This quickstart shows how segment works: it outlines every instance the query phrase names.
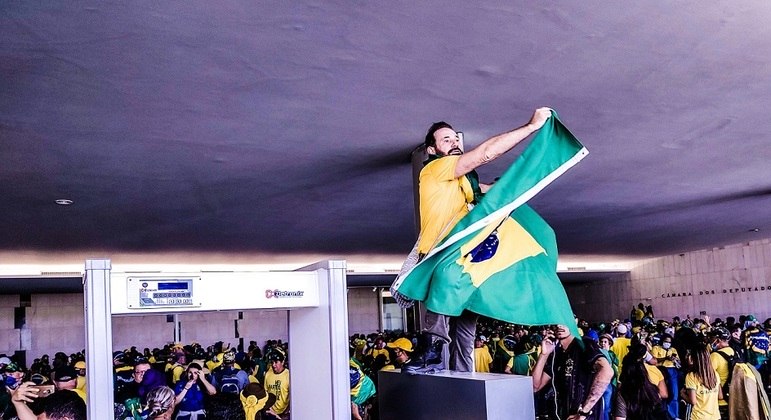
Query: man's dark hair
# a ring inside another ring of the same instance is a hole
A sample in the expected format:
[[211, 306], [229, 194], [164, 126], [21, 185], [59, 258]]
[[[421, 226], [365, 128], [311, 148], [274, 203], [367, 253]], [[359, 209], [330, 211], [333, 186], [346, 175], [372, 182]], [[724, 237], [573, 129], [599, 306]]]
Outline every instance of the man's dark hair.
[[148, 359], [146, 359], [142, 357], [135, 359], [133, 366], [135, 367], [142, 364], [151, 365], [151, 364]]
[[451, 125], [443, 121], [439, 121], [432, 124], [429, 129], [426, 135], [425, 140], [425, 144], [424, 142], [425, 147], [431, 147], [435, 146], [436, 142], [434, 135], [435, 132], [442, 128], [446, 128], [453, 129]]
[[60, 390], [51, 394], [43, 399], [43, 403], [44, 411], [50, 420], [87, 420], [87, 410], [86, 405], [82, 398], [72, 391], [68, 390]]

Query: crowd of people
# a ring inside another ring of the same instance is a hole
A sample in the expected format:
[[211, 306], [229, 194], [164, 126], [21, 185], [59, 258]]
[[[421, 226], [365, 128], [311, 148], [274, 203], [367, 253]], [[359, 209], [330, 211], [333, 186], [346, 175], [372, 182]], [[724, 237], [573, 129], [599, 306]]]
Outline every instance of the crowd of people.
[[[656, 319], [651, 308], [641, 305], [634, 308], [627, 319], [601, 323], [592, 323], [577, 319], [579, 336], [574, 336], [567, 326], [551, 325], [526, 327], [483, 318], [479, 321], [474, 348], [475, 371], [533, 376], [536, 416], [540, 419], [770, 419], [771, 415], [767, 394], [771, 380], [771, 367], [768, 362], [771, 317], [761, 324], [753, 315], [712, 319], [704, 314], [698, 318]], [[400, 332], [355, 334], [350, 337], [352, 398], [352, 418], [376, 418], [377, 373], [381, 370], [399, 368], [408, 364], [421, 353], [419, 335]], [[362, 374], [373, 384], [360, 396], [354, 387]]]
[[[290, 418], [290, 389], [288, 359], [288, 345], [280, 340], [269, 340], [262, 349], [252, 340], [247, 350], [219, 342], [205, 349], [198, 343], [188, 345], [172, 344], [151, 350], [147, 348], [141, 353], [135, 347], [113, 353], [114, 418], [118, 420], [165, 419], [190, 420], [218, 419], [251, 420], [286, 420]], [[87, 394], [85, 355], [81, 352], [69, 355], [57, 353], [51, 363], [47, 354], [35, 360], [27, 369], [18, 362], [5, 355], [0, 356], [0, 368], [7, 392], [0, 394], [0, 420], [16, 419], [23, 420], [36, 419], [45, 413], [41, 418], [78, 420], [85, 419]]]
[[[770, 317], [761, 324], [752, 314], [711, 320], [705, 313], [698, 318], [655, 319], [651, 307], [636, 306], [627, 319], [597, 324], [578, 319], [578, 337], [569, 326], [552, 325], [528, 327], [480, 318], [473, 353], [475, 371], [532, 376], [536, 414], [539, 419], [571, 419], [771, 419], [771, 410], [766, 389], [771, 383], [769, 360]], [[115, 419], [246, 419], [289, 419], [290, 394], [287, 343], [272, 339], [261, 348], [253, 341], [245, 351], [220, 342], [205, 349], [199, 344], [171, 344], [159, 349], [128, 349], [113, 353]], [[0, 370], [8, 393], [0, 393], [0, 419], [28, 420], [46, 412], [48, 418], [86, 419], [86, 366], [83, 352], [70, 355], [58, 352], [51, 362], [45, 354], [26, 368], [8, 356], [0, 355]], [[355, 334], [349, 338], [351, 419], [377, 419], [378, 371], [403, 368], [421, 354], [420, 334], [395, 332]]]

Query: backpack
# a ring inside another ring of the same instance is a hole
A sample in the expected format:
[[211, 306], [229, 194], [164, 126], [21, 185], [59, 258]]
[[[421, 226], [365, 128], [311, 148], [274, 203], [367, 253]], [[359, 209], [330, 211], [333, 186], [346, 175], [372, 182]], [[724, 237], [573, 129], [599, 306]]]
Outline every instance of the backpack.
[[214, 373], [219, 390], [219, 392], [227, 394], [239, 394], [241, 390], [241, 384], [237, 374], [239, 370], [230, 368], [231, 369], [217, 368]]
[[730, 356], [720, 350], [716, 350], [716, 354], [717, 353], [728, 362], [728, 374], [725, 385], [723, 383], [722, 389], [724, 400], [728, 401], [730, 385], [732, 379], [733, 373], [734, 368], [737, 363], [743, 363], [737, 354]]

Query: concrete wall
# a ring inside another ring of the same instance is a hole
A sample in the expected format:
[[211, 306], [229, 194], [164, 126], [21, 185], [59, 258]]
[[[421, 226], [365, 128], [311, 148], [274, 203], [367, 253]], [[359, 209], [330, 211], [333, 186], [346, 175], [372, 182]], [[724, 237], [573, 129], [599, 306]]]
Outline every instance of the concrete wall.
[[628, 318], [632, 306], [642, 302], [646, 305], [652, 305], [657, 318], [684, 317], [688, 315], [696, 318], [703, 309], [711, 318], [752, 314], [762, 321], [771, 315], [771, 244], [771, 238], [747, 243], [685, 253], [641, 261], [631, 269], [629, 275], [596, 283], [566, 284], [566, 290], [574, 310], [580, 317], [596, 321]]
[[23, 340], [23, 349], [27, 350], [28, 362], [44, 353], [52, 357], [58, 350], [70, 354], [85, 349], [84, 304], [82, 294], [39, 294], [31, 296], [31, 306], [26, 308], [26, 323], [21, 331]]
[[370, 287], [364, 288], [350, 288], [347, 293], [348, 303], [348, 320], [349, 336], [355, 333], [362, 333], [366, 334], [377, 331], [380, 327], [380, 318], [378, 301], [380, 296], [379, 291], [375, 291]]
[[18, 329], [14, 329], [14, 314], [15, 308], [20, 306], [20, 299], [19, 295], [0, 295], [0, 353], [13, 354], [14, 351], [20, 349], [21, 339], [21, 331]]

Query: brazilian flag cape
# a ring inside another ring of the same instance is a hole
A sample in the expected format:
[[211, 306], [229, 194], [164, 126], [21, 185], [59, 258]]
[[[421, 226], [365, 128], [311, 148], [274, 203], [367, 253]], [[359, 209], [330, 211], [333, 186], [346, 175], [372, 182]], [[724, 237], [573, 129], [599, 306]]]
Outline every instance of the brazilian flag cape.
[[554, 231], [535, 211], [524, 203], [586, 156], [588, 152], [553, 113], [517, 160], [511, 165], [471, 211], [414, 267], [397, 278], [393, 287], [400, 293], [412, 299], [424, 302], [426, 308], [436, 313], [458, 317], [465, 309], [495, 319], [522, 325], [564, 324], [578, 336], [574, 315], [563, 287], [556, 273], [558, 253]]

